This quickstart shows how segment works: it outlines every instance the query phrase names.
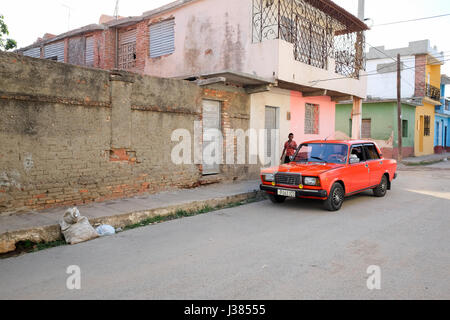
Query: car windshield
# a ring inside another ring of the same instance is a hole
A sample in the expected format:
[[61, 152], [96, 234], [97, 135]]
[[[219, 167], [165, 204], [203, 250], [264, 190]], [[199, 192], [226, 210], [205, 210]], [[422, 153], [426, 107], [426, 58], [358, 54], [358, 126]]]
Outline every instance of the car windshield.
[[294, 157], [294, 162], [316, 162], [323, 163], [344, 164], [347, 162], [348, 152], [348, 146], [344, 144], [329, 144], [325, 143], [321, 144], [317, 143], [313, 143], [309, 144], [304, 144], [300, 145]]

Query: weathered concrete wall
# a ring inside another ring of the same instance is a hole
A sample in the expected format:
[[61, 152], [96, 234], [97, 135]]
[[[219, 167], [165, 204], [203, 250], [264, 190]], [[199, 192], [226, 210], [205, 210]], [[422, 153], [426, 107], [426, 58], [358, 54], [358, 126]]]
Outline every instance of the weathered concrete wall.
[[[0, 147], [0, 215], [58, 206], [68, 206], [167, 190], [195, 186], [205, 183], [201, 174], [201, 165], [174, 165], [171, 160], [171, 151], [177, 143], [170, 140], [174, 129], [187, 129], [193, 135], [194, 121], [201, 121], [202, 99], [216, 99], [222, 101], [223, 127], [241, 128], [245, 130], [249, 127], [250, 100], [242, 89], [224, 86], [204, 89], [190, 82], [155, 78], [126, 73], [117, 73], [85, 68], [6, 53], [0, 53]], [[217, 180], [242, 179], [247, 178], [248, 166], [231, 165], [223, 167]]]

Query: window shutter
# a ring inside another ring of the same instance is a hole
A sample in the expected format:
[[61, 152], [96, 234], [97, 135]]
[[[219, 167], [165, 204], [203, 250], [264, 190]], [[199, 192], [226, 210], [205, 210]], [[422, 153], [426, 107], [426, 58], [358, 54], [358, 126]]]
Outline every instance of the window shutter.
[[169, 20], [154, 24], [150, 26], [150, 57], [154, 58], [170, 54], [174, 52], [175, 48], [175, 32], [174, 28], [175, 24], [175, 19]]
[[85, 62], [86, 66], [93, 66], [94, 64], [94, 37], [87, 37], [86, 40], [86, 55]]
[[24, 56], [26, 56], [36, 58], [40, 58], [41, 54], [41, 52], [40, 47], [36, 47], [38, 48], [33, 48], [25, 51], [23, 52]]
[[45, 59], [49, 59], [56, 58], [56, 61], [60, 62], [64, 62], [65, 60], [64, 56], [65, 50], [65, 45], [63, 41], [62, 41], [54, 43], [50, 44], [49, 44], [44, 47], [44, 57]]

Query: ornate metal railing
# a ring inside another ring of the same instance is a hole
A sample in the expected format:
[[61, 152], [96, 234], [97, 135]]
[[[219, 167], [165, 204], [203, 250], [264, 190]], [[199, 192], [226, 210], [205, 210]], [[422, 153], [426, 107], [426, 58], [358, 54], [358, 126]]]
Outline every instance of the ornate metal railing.
[[440, 101], [441, 97], [441, 93], [439, 88], [433, 86], [427, 83], [426, 86], [426, 96], [436, 101]]
[[281, 39], [294, 44], [294, 56], [297, 61], [319, 68], [328, 69], [328, 58], [335, 58], [336, 66], [335, 72], [348, 77], [359, 78], [359, 71], [365, 68], [364, 49], [365, 41], [363, 32], [349, 32], [346, 25], [315, 7], [306, 0], [253, 0], [253, 42], [261, 42], [266, 40]]

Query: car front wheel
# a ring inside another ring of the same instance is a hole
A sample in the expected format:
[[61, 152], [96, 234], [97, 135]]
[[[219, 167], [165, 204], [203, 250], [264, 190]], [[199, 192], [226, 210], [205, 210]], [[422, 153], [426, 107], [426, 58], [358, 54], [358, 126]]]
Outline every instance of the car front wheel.
[[286, 197], [277, 195], [269, 194], [269, 198], [273, 203], [277, 204], [284, 203], [286, 199]]
[[340, 210], [343, 204], [345, 197], [345, 191], [343, 187], [340, 183], [335, 183], [331, 189], [328, 199], [324, 202], [325, 209], [332, 212]]
[[381, 182], [377, 187], [373, 189], [373, 192], [376, 197], [383, 197], [386, 195], [388, 187], [388, 180], [386, 176], [387, 175], [384, 175]]

